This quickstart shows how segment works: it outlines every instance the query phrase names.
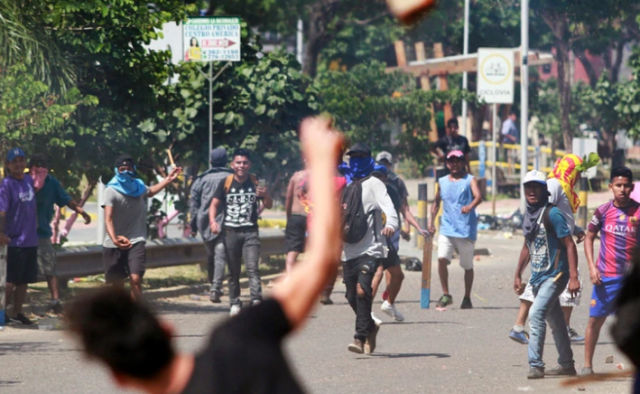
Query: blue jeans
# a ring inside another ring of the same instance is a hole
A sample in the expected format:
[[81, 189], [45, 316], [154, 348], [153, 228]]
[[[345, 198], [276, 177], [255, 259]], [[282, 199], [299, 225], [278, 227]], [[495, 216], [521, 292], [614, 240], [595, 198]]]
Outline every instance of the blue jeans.
[[547, 321], [549, 322], [559, 356], [558, 359], [558, 364], [565, 368], [569, 368], [574, 367], [573, 353], [570, 344], [567, 327], [559, 301], [559, 297], [566, 287], [568, 282], [568, 276], [566, 275], [554, 283], [554, 278], [550, 278], [538, 284], [533, 286], [534, 301], [529, 313], [530, 317], [530, 336], [528, 348], [528, 355], [530, 367], [537, 367], [544, 368], [545, 365], [542, 359], [544, 348]]

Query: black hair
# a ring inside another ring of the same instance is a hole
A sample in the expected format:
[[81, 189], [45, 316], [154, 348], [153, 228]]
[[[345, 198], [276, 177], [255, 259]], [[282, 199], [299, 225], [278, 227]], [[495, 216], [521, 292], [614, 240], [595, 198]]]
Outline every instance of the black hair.
[[451, 118], [447, 121], [446, 126], [449, 127], [453, 125], [459, 125], [458, 120], [455, 118]]
[[610, 182], [611, 181], [612, 183], [614, 179], [618, 177], [626, 177], [629, 181], [629, 182], [633, 183], [633, 176], [632, 172], [629, 168], [624, 166], [614, 168], [611, 172]]
[[38, 153], [31, 156], [29, 163], [27, 167], [30, 168], [34, 166], [46, 168], [48, 168], [49, 159], [47, 155], [42, 153]]
[[238, 156], [246, 157], [250, 162], [251, 160], [251, 153], [248, 149], [242, 148], [238, 148], [240, 149], [235, 150], [233, 154], [232, 159], [233, 160]]
[[199, 43], [197, 38], [195, 37], [191, 37], [189, 41], [189, 47], [191, 47], [192, 42], [195, 38], [196, 43], [196, 47], [199, 47]]
[[155, 377], [170, 364], [175, 355], [170, 335], [161, 325], [149, 308], [143, 304], [133, 300], [129, 292], [122, 288], [109, 287], [98, 290], [74, 302], [67, 312], [67, 319], [70, 331], [78, 336], [87, 355], [103, 362], [115, 372], [141, 379], [150, 379]]

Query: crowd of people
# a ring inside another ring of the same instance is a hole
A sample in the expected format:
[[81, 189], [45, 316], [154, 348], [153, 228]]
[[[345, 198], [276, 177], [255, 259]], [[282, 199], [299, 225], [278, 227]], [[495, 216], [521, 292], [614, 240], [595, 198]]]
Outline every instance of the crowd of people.
[[[369, 355], [375, 351], [381, 320], [374, 315], [373, 302], [384, 277], [381, 311], [399, 323], [406, 319], [395, 304], [404, 279], [399, 256], [400, 238], [409, 238], [409, 225], [414, 227], [417, 235], [435, 234], [439, 223], [438, 270], [442, 293], [436, 308], [443, 310], [453, 303], [448, 280], [448, 268], [456, 252], [464, 272], [464, 295], [459, 309], [472, 309], [471, 293], [474, 279], [474, 248], [477, 237], [477, 207], [482, 200], [477, 180], [469, 171], [468, 141], [457, 133], [457, 121], [447, 122], [448, 135], [435, 146], [447, 169], [439, 178], [427, 230], [422, 228], [410, 211], [406, 184], [393, 171], [393, 156], [387, 151], [374, 155], [366, 144], [359, 142], [344, 150], [341, 137], [322, 119], [312, 119], [302, 125], [303, 156], [307, 167], [293, 175], [288, 185], [285, 204], [287, 222], [285, 237], [287, 253], [285, 278], [275, 285], [270, 299], [263, 300], [259, 266], [260, 250], [258, 216], [274, 202], [264, 182], [251, 173], [251, 151], [236, 149], [230, 158], [224, 148], [216, 148], [210, 154], [211, 168], [193, 181], [190, 205], [192, 235], [200, 234], [207, 252], [211, 302], [220, 304], [225, 273], [228, 269], [229, 316], [234, 317], [214, 331], [207, 348], [197, 356], [175, 353], [170, 334], [141, 301], [145, 261], [147, 199], [163, 190], [180, 175], [182, 168], [176, 167], [161, 182], [147, 187], [137, 176], [135, 161], [130, 155], [122, 155], [114, 162], [114, 174], [100, 203], [105, 212], [106, 235], [103, 245], [105, 280], [113, 286], [77, 303], [69, 313], [70, 328], [80, 336], [87, 352], [109, 365], [121, 386], [144, 388], [161, 383], [176, 388], [175, 392], [201, 392], [203, 387], [236, 392], [301, 392], [282, 355], [281, 341], [290, 331], [300, 326], [314, 303], [332, 304], [331, 295], [340, 260], [347, 301], [355, 314], [354, 335], [346, 350]], [[630, 168], [612, 168], [609, 187], [614, 198], [597, 209], [586, 231], [575, 224], [574, 215], [581, 201], [573, 189], [590, 164], [572, 154], [559, 159], [550, 175], [535, 170], [527, 173], [523, 182], [527, 208], [523, 223], [524, 240], [512, 286], [520, 299], [520, 311], [508, 338], [528, 346], [529, 379], [578, 375], [570, 342], [585, 341], [585, 360], [580, 375], [593, 375], [593, 356], [601, 328], [621, 300], [633, 304], [632, 284], [626, 282], [637, 245], [640, 204], [630, 198], [634, 181]], [[49, 308], [60, 311], [50, 224], [54, 205], [67, 206], [90, 221], [90, 217], [73, 201], [49, 171], [46, 156], [35, 154], [28, 163], [25, 153], [19, 147], [9, 151], [0, 192], [0, 244], [8, 244], [7, 273], [7, 299], [14, 301], [11, 322], [32, 324], [22, 311], [27, 285], [36, 281], [39, 274], [47, 278], [52, 298]], [[580, 337], [570, 325], [573, 308], [579, 305], [582, 286], [576, 243], [583, 243], [592, 291], [586, 337]], [[546, 370], [543, 355], [547, 322], [551, 328], [558, 355], [558, 366]], [[249, 282], [250, 304], [243, 312], [239, 281], [243, 260]], [[599, 255], [594, 257], [594, 241], [600, 233]], [[526, 265], [532, 267], [529, 281], [522, 280]], [[127, 329], [136, 332], [138, 341], [129, 341]], [[239, 363], [218, 362], [221, 356]], [[628, 332], [618, 336], [632, 342]], [[529, 317], [530, 334], [524, 328]], [[626, 348], [633, 361], [636, 353]], [[139, 358], [127, 357], [129, 350]], [[124, 291], [128, 279], [130, 291]]]

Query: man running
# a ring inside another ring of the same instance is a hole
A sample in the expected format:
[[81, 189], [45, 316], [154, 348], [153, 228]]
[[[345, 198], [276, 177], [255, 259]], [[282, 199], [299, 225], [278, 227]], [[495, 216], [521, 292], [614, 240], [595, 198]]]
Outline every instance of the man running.
[[37, 209], [33, 179], [25, 173], [26, 163], [26, 156], [23, 150], [19, 148], [14, 148], [8, 151], [5, 167], [5, 177], [0, 185], [0, 245], [8, 245], [6, 267], [6, 297], [7, 303], [13, 300], [13, 316], [7, 316], [9, 321], [13, 323], [28, 325], [34, 324], [23, 313], [23, 306], [26, 296], [28, 284], [36, 283], [38, 270], [37, 261], [38, 246], [37, 225]]
[[[531, 310], [531, 334], [528, 346], [528, 352], [530, 369], [527, 379], [540, 379], [546, 376], [575, 376], [576, 372], [568, 333], [559, 300], [560, 295], [568, 284], [570, 293], [575, 295], [580, 287], [577, 271], [577, 250], [563, 214], [557, 207], [548, 204], [548, 194], [546, 177], [544, 173], [537, 171], [532, 171], [525, 174], [524, 187], [527, 205], [523, 227], [525, 239], [520, 255], [514, 279], [514, 291], [519, 295], [523, 293], [525, 285], [522, 281], [522, 272], [527, 264], [531, 263], [531, 282], [534, 300]], [[544, 369], [545, 364], [542, 359], [547, 321], [548, 319], [559, 355], [558, 366], [548, 371]]]
[[177, 352], [172, 328], [157, 319], [146, 305], [132, 301], [126, 294], [107, 289], [79, 300], [69, 311], [69, 330], [78, 337], [86, 354], [106, 365], [119, 388], [140, 390], [150, 394], [161, 392], [187, 394], [217, 393], [296, 394], [304, 391], [292, 372], [283, 350], [283, 341], [291, 332], [301, 328], [316, 303], [320, 292], [329, 278], [336, 272], [340, 251], [340, 220], [338, 206], [335, 202], [333, 174], [340, 138], [337, 134], [329, 131], [329, 122], [321, 119], [305, 120], [301, 128], [301, 140], [312, 176], [310, 180], [317, 215], [312, 224], [306, 259], [294, 268], [288, 280], [280, 283], [273, 289], [272, 298], [253, 308], [248, 308], [234, 318], [228, 320], [214, 330], [204, 348], [195, 355]]
[[[344, 237], [343, 274], [347, 298], [356, 315], [356, 330], [353, 343], [348, 345], [348, 350], [355, 353], [373, 354], [376, 346], [376, 338], [380, 327], [372, 318], [372, 303], [373, 299], [372, 286], [373, 278], [381, 259], [387, 258], [388, 253], [384, 237], [391, 237], [399, 228], [397, 215], [385, 186], [380, 180], [370, 176], [375, 166], [369, 147], [362, 143], [357, 143], [348, 151], [350, 172], [353, 181], [346, 187], [343, 193], [342, 204], [345, 227], [343, 233]], [[386, 217], [386, 224], [382, 226], [382, 212]]]
[[250, 152], [245, 149], [239, 149], [234, 152], [231, 165], [234, 174], [227, 177], [224, 182], [220, 183], [214, 194], [209, 210], [210, 225], [212, 233], [217, 234], [221, 232], [221, 226], [215, 221], [220, 205], [225, 212], [223, 224], [226, 256], [230, 276], [229, 281], [230, 316], [238, 315], [242, 307], [239, 282], [241, 270], [241, 263], [244, 258], [251, 296], [251, 305], [258, 305], [262, 300], [262, 289], [259, 270], [260, 244], [258, 225], [258, 202], [262, 199], [265, 208], [270, 209], [273, 205], [273, 201], [266, 187], [259, 186], [257, 179], [250, 172], [251, 167]]
[[464, 136], [459, 135], [459, 128], [458, 119], [452, 118], [447, 121], [446, 128], [446, 135], [437, 141], [432, 148], [432, 153], [436, 154], [439, 162], [444, 162], [445, 166], [444, 171], [440, 177], [448, 174], [448, 169], [446, 165], [446, 158], [450, 152], [457, 150], [460, 151], [464, 154], [466, 170], [470, 173], [470, 156], [471, 150], [468, 139]]
[[146, 268], [147, 208], [147, 200], [160, 192], [176, 179], [182, 171], [181, 167], [174, 168], [164, 180], [155, 185], [148, 187], [138, 178], [135, 163], [131, 155], [123, 154], [117, 158], [114, 164], [115, 176], [107, 183], [104, 195], [104, 200], [101, 205], [104, 210], [106, 234], [103, 244], [103, 260], [105, 271], [105, 278], [107, 283], [120, 287], [124, 286], [125, 279], [129, 278], [132, 298], [139, 300], [142, 296], [142, 281]]
[[306, 239], [307, 227], [307, 212], [301, 200], [303, 186], [307, 176], [306, 170], [295, 172], [288, 185], [285, 203], [285, 207], [287, 222], [285, 232], [285, 240], [287, 253], [286, 260], [286, 276], [288, 277], [300, 253], [304, 252], [304, 247]]
[[48, 159], [44, 154], [37, 154], [32, 156], [28, 167], [30, 176], [34, 179], [34, 187], [36, 191], [37, 214], [38, 220], [38, 269], [40, 274], [45, 276], [51, 296], [51, 300], [49, 304], [49, 309], [58, 314], [62, 313], [62, 305], [59, 299], [59, 292], [57, 276], [56, 252], [53, 247], [51, 238], [53, 234], [51, 224], [54, 214], [54, 204], [61, 208], [66, 206], [83, 217], [85, 224], [89, 224], [91, 220], [90, 216], [73, 200], [62, 187], [60, 183], [53, 175], [49, 174]]
[[438, 240], [438, 270], [443, 293], [436, 306], [442, 309], [454, 302], [449, 290], [448, 273], [448, 266], [451, 262], [454, 249], [458, 252], [460, 259], [460, 265], [464, 270], [465, 293], [460, 308], [470, 310], [473, 306], [470, 298], [474, 277], [473, 263], [475, 242], [477, 237], [477, 215], [475, 209], [480, 203], [482, 199], [476, 178], [467, 173], [464, 152], [455, 149], [447, 155], [446, 164], [450, 174], [442, 177], [438, 181], [439, 186], [431, 212], [429, 231], [433, 234], [436, 230], [435, 221], [441, 201], [443, 205], [443, 213], [440, 224], [440, 234]]
[[[214, 303], [220, 303], [221, 299], [223, 282], [226, 265], [226, 260], [223, 235], [212, 233], [209, 221], [209, 208], [213, 199], [213, 195], [220, 183], [224, 181], [232, 172], [227, 166], [228, 159], [226, 151], [222, 146], [212, 150], [210, 154], [211, 168], [196, 178], [192, 186], [190, 196], [191, 220], [191, 229], [193, 236], [199, 231], [204, 243], [208, 259], [207, 263], [208, 279], [211, 284], [210, 295], [210, 301]], [[222, 224], [224, 214], [221, 210], [215, 219], [218, 224]]]
[[[585, 245], [585, 252], [588, 264], [591, 280], [594, 286], [591, 299], [589, 320], [586, 333], [584, 366], [581, 371], [581, 375], [588, 375], [593, 374], [593, 358], [600, 331], [608, 316], [615, 312], [615, 304], [637, 245], [636, 237], [638, 222], [640, 218], [640, 204], [629, 197], [634, 188], [631, 169], [624, 167], [618, 167], [612, 170], [609, 188], [612, 192], [614, 199], [600, 206], [596, 211], [589, 225]], [[596, 264], [594, 264], [594, 240], [600, 231], [600, 250]]]

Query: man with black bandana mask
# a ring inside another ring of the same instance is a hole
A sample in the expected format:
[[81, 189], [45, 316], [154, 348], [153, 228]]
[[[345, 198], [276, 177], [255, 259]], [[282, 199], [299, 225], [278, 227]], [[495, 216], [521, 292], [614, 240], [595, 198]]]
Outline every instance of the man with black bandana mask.
[[[548, 204], [549, 196], [545, 174], [538, 171], [531, 171], [525, 175], [524, 188], [527, 205], [523, 226], [525, 240], [519, 259], [514, 281], [514, 290], [519, 296], [524, 291], [525, 285], [522, 281], [522, 272], [527, 264], [531, 262], [531, 276], [530, 281], [535, 298], [530, 311], [530, 322], [531, 332], [528, 347], [530, 369], [528, 379], [539, 379], [545, 376], [573, 376], [577, 374], [563, 313], [558, 298], [568, 284], [569, 293], [575, 295], [580, 288], [577, 271], [577, 250], [570, 231], [562, 212], [557, 207]], [[559, 355], [558, 366], [546, 372], [542, 358], [547, 319], [552, 330], [554, 339]]]
[[177, 178], [182, 171], [181, 167], [174, 168], [164, 180], [148, 188], [140, 179], [136, 178], [136, 167], [132, 157], [126, 153], [117, 158], [114, 165], [115, 175], [106, 186], [104, 199], [101, 203], [105, 217], [106, 235], [103, 244], [103, 260], [106, 282], [118, 286], [124, 286], [124, 281], [129, 277], [131, 288], [131, 294], [134, 299], [140, 300], [142, 296], [142, 278], [145, 272], [146, 254], [145, 243], [147, 235], [147, 199], [157, 194]]

